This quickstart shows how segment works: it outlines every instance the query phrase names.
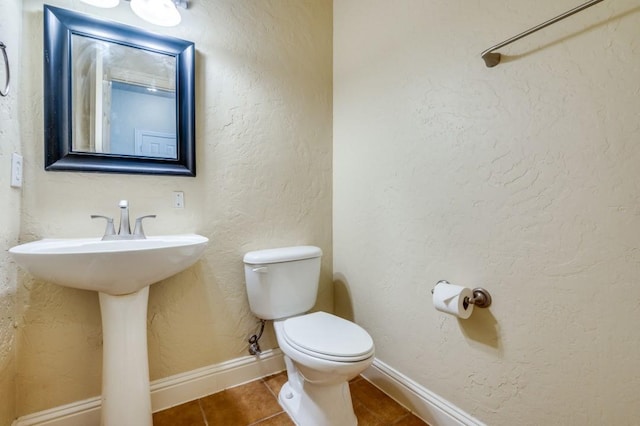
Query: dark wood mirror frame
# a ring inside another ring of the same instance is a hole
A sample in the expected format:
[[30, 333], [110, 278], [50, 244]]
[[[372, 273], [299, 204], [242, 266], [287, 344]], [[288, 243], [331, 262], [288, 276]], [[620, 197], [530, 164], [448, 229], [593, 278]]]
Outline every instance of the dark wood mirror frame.
[[[45, 169], [49, 171], [65, 171], [195, 176], [195, 45], [191, 42], [157, 34], [122, 24], [102, 20], [72, 11], [44, 5], [44, 117]], [[71, 35], [78, 35], [176, 57], [176, 104], [177, 159], [169, 159], [98, 153], [76, 152], [72, 150], [73, 109], [72, 96], [72, 73], [73, 61], [71, 45]]]

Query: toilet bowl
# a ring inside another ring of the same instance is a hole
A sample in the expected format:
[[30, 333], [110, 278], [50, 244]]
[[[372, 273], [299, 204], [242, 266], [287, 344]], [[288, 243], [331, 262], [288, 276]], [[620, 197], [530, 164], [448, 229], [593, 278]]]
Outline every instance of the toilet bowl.
[[348, 382], [370, 366], [374, 358], [374, 348], [372, 339], [366, 331], [354, 323], [324, 312], [315, 312], [310, 314], [274, 321], [274, 327], [278, 343], [284, 355], [289, 379], [279, 393], [279, 402], [294, 421], [301, 426], [358, 425], [354, 412]]
[[310, 246], [265, 250], [247, 253], [244, 258], [248, 293], [251, 310], [260, 318], [273, 320], [277, 341], [284, 356], [288, 379], [279, 394], [279, 402], [298, 426], [356, 426], [357, 421], [353, 408], [348, 382], [370, 366], [374, 358], [374, 344], [369, 334], [357, 324], [325, 312], [305, 313], [315, 304], [319, 276], [321, 249]]

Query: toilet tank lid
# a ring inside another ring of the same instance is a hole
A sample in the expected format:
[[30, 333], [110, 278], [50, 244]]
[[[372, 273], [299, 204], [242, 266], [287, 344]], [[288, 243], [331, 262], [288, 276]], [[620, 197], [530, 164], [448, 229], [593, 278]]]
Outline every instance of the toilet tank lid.
[[292, 261], [314, 258], [322, 256], [322, 251], [319, 247], [313, 246], [295, 246], [293, 247], [286, 247], [253, 251], [246, 253], [243, 259], [244, 263], [256, 265], [263, 264], [267, 264]]

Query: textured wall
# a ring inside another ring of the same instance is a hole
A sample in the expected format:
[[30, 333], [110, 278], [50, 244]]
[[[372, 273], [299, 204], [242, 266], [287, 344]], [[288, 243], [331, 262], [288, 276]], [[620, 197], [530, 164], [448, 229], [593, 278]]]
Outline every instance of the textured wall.
[[[89, 220], [90, 213], [117, 214], [117, 200], [128, 198], [133, 215], [156, 213], [159, 218], [144, 225], [148, 234], [195, 232], [210, 237], [211, 243], [200, 263], [177, 276], [151, 287], [149, 306], [149, 349], [151, 380], [246, 355], [246, 338], [256, 330], [256, 319], [250, 314], [245, 292], [242, 257], [247, 250], [295, 244], [317, 244], [325, 251], [318, 309], [332, 309], [331, 152], [332, 12], [331, 1], [244, 1], [232, 0], [196, 1], [183, 15], [183, 25], [170, 29], [151, 28], [195, 42], [197, 53], [197, 178], [44, 172], [43, 168], [42, 107], [42, 1], [24, 1], [24, 85], [25, 110], [23, 128], [25, 166], [24, 210], [22, 216], [22, 242], [47, 237], [102, 235], [103, 224]], [[18, 404], [21, 415], [100, 394], [101, 326], [97, 294], [34, 281], [23, 274], [19, 291], [19, 347]], [[95, 9], [74, 0], [46, 2], [151, 29], [131, 13], [126, 1], [114, 10]], [[173, 190], [185, 191], [186, 209], [172, 209]], [[273, 333], [266, 333], [264, 349], [274, 345]]]
[[[540, 2], [492, 0], [383, 1], [345, 0], [334, 3], [334, 272], [352, 302], [340, 300], [340, 311], [350, 313], [372, 333], [380, 359], [490, 425], [564, 425], [637, 424], [640, 414], [640, 281], [640, 6], [633, 0], [605, 2], [502, 50], [512, 57], [494, 69], [487, 69], [478, 54], [488, 47], [577, 5], [574, 0]], [[468, 286], [483, 285], [494, 295], [494, 306], [464, 322], [437, 312], [432, 307], [429, 290], [440, 278]]]
[[[9, 425], [16, 414], [15, 382], [16, 370], [15, 356], [16, 352], [15, 336], [15, 320], [16, 268], [10, 261], [7, 250], [18, 242], [21, 191], [10, 187], [10, 175], [11, 155], [14, 151], [20, 153], [20, 129], [19, 96], [18, 86], [21, 79], [18, 72], [21, 56], [20, 30], [21, 26], [21, 1], [17, 0], [0, 1], [0, 41], [6, 45], [11, 69], [11, 86], [9, 96], [0, 98], [0, 425]], [[4, 89], [5, 79], [4, 60], [0, 58], [0, 86]]]

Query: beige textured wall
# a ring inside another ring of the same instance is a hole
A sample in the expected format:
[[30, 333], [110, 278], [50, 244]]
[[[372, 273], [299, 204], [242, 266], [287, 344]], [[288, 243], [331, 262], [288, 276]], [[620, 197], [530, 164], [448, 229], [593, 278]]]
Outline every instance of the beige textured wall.
[[[24, 1], [25, 60], [23, 64], [25, 107], [23, 137], [26, 170], [21, 240], [28, 241], [44, 237], [100, 236], [104, 225], [90, 220], [90, 213], [117, 214], [117, 201], [122, 198], [130, 199], [132, 215], [155, 213], [158, 218], [144, 226], [149, 235], [194, 232], [210, 237], [211, 243], [202, 261], [182, 274], [151, 287], [148, 318], [151, 380], [246, 355], [246, 338], [257, 329], [247, 304], [241, 256], [248, 250], [286, 245], [317, 244], [325, 253], [318, 308], [332, 310], [331, 261], [332, 257], [331, 200], [332, 6], [330, 1], [279, 1], [222, 0], [193, 2], [179, 27], [159, 31], [196, 42], [197, 55], [197, 178], [45, 172], [43, 168], [42, 105], [42, 1]], [[101, 326], [97, 294], [59, 287], [22, 276], [19, 288], [18, 369], [18, 414], [22, 415], [100, 394]], [[114, 10], [94, 9], [75, 0], [59, 0], [46, 2], [151, 29], [132, 14], [126, 1]], [[186, 209], [172, 209], [173, 190], [185, 191]], [[275, 345], [270, 332], [262, 345], [265, 349]]]
[[[605, 2], [502, 50], [512, 57], [494, 69], [487, 69], [479, 55], [486, 48], [577, 5], [574, 0], [537, 2], [496, 0], [476, 1], [447, 0], [423, 1], [342, 0], [334, 3], [334, 271], [351, 295], [351, 302], [340, 300], [340, 312], [348, 311], [372, 333], [380, 359], [489, 425], [636, 425], [640, 415], [640, 184], [640, 6], [633, 0]], [[432, 307], [429, 291], [439, 278], [467, 286], [483, 285], [494, 295], [494, 306], [463, 321], [437, 312]]]
[[[10, 187], [10, 174], [11, 156], [13, 152], [21, 153], [20, 141], [19, 84], [21, 80], [19, 70], [21, 46], [21, 1], [17, 0], [0, 1], [0, 41], [6, 45], [11, 69], [11, 86], [9, 96], [0, 98], [0, 425], [9, 425], [16, 414], [15, 382], [16, 372], [16, 335], [14, 326], [16, 319], [16, 310], [15, 306], [17, 279], [15, 266], [10, 262], [7, 250], [18, 241], [21, 191]], [[0, 87], [4, 90], [5, 78], [4, 60], [0, 58]]]

